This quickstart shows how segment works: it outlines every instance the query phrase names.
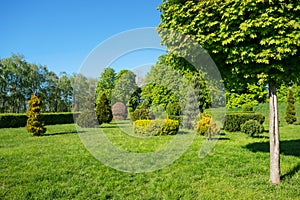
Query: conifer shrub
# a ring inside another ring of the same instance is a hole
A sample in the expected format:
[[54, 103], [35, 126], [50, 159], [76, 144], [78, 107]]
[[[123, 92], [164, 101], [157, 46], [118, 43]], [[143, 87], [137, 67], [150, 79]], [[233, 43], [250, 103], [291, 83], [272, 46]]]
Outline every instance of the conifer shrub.
[[247, 121], [243, 124], [241, 126], [241, 131], [251, 136], [255, 136], [260, 134], [263, 133], [264, 129], [263, 125], [258, 122], [257, 120], [249, 120]]
[[201, 117], [201, 118], [198, 122], [195, 129], [196, 129], [196, 132], [201, 135], [205, 135], [206, 137], [210, 138], [214, 135], [218, 135], [219, 134], [221, 129], [220, 128], [216, 123], [216, 121], [210, 117], [206, 115], [206, 116]]
[[179, 129], [179, 123], [177, 120], [163, 119], [158, 119], [156, 120], [137, 120], [133, 123], [134, 133], [139, 135], [152, 136], [171, 135], [176, 135]]
[[128, 115], [127, 108], [122, 102], [116, 102], [112, 107], [112, 111], [113, 119], [116, 120], [123, 120], [127, 118], [127, 113]]
[[86, 110], [84, 111], [77, 117], [76, 121], [77, 125], [83, 128], [92, 128], [99, 127], [99, 124], [95, 111], [90, 110]]
[[26, 127], [27, 132], [33, 133], [34, 136], [39, 136], [43, 135], [46, 131], [46, 128], [44, 127], [44, 123], [41, 119], [41, 115], [40, 112], [42, 104], [42, 100], [37, 97], [37, 96], [33, 94], [28, 102], [28, 106], [27, 117], [28, 117]]
[[100, 125], [103, 123], [110, 123], [112, 121], [113, 117], [110, 103], [105, 93], [104, 93], [97, 99], [96, 106], [96, 113], [98, 121]]
[[285, 119], [288, 124], [292, 124], [296, 122], [297, 121], [295, 108], [294, 101], [294, 94], [292, 90], [289, 90], [288, 95], [287, 101], [286, 114]]
[[182, 117], [181, 116], [182, 112], [181, 107], [179, 102], [172, 102], [168, 103], [168, 104], [166, 108], [166, 112], [168, 117], [168, 119], [177, 120], [180, 122], [182, 121]]

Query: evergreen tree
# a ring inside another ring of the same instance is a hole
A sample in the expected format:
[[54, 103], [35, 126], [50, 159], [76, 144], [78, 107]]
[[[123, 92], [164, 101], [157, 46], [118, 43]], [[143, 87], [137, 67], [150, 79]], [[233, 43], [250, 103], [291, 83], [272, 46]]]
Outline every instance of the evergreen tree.
[[107, 97], [105, 93], [103, 93], [100, 98], [97, 99], [96, 106], [96, 112], [97, 118], [99, 122], [100, 126], [103, 123], [107, 123], [111, 122], [113, 118], [110, 102]]
[[294, 94], [292, 90], [289, 90], [288, 95], [287, 105], [286, 110], [286, 114], [285, 118], [287, 123], [290, 124], [292, 124], [297, 121], [295, 109], [294, 102]]
[[193, 124], [196, 117], [199, 113], [200, 112], [199, 108], [199, 104], [196, 97], [195, 92], [194, 90], [190, 89], [187, 94], [187, 103], [184, 111], [183, 112], [183, 127], [189, 129], [193, 129]]
[[27, 117], [28, 117], [26, 127], [27, 132], [29, 132], [33, 133], [34, 136], [40, 136], [44, 133], [46, 132], [46, 128], [44, 127], [44, 123], [45, 122], [41, 121], [40, 109], [41, 111], [42, 102], [38, 97], [33, 94], [28, 102], [28, 106]]

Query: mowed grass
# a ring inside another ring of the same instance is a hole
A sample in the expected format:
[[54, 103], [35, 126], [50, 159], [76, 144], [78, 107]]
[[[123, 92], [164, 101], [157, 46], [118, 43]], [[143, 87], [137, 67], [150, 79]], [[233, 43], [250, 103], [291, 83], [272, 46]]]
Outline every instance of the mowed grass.
[[[300, 199], [300, 126], [284, 126], [280, 128], [281, 134], [281, 145], [282, 153], [281, 160], [282, 182], [279, 186], [274, 186], [269, 183], [269, 156], [268, 133], [259, 138], [253, 138], [241, 133], [223, 133], [210, 153], [202, 159], [198, 158], [200, 148], [205, 139], [201, 136], [196, 136], [188, 150], [178, 159], [174, 163], [156, 171], [144, 173], [128, 173], [116, 170], [106, 166], [92, 156], [82, 143], [76, 128], [72, 123], [68, 125], [60, 125], [48, 126], [46, 136], [40, 137], [33, 137], [22, 128], [8, 129], [0, 129], [0, 199]], [[170, 142], [174, 136], [155, 137], [150, 139], [133, 137], [122, 132], [126, 128], [130, 128], [128, 123], [122, 123], [122, 129], [114, 123], [103, 125], [103, 130], [112, 143], [127, 151], [140, 152], [155, 151]], [[88, 134], [96, 129], [86, 129], [79, 134]], [[187, 136], [183, 134], [183, 138]]]

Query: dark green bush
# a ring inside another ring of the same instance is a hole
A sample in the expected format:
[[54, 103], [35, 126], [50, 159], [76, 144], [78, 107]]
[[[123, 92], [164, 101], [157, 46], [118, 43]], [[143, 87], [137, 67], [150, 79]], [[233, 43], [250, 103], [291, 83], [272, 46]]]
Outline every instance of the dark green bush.
[[[75, 118], [80, 114], [78, 113], [42, 113], [41, 116], [41, 120], [44, 121], [45, 125], [64, 124], [74, 123], [74, 118]], [[20, 114], [8, 113], [6, 114], [0, 114], [0, 128], [10, 128], [25, 127], [27, 120], [27, 118], [26, 114]]]
[[264, 128], [262, 124], [261, 124], [256, 120], [249, 120], [247, 121], [243, 124], [241, 126], [241, 131], [251, 136], [254, 136], [259, 134], [263, 132], [264, 130]]
[[179, 129], [179, 122], [175, 120], [165, 119], [159, 119], [157, 120], [136, 120], [134, 123], [134, 130], [135, 134], [151, 136], [170, 135], [176, 135]]
[[256, 120], [261, 124], [263, 124], [265, 119], [264, 115], [257, 113], [243, 113], [239, 112], [241, 113], [230, 113], [226, 114], [225, 118], [224, 127], [225, 130], [232, 132], [241, 130], [241, 125], [245, 123], [246, 121], [251, 120]]
[[76, 121], [77, 125], [79, 125], [81, 127], [86, 128], [90, 128], [99, 127], [99, 123], [97, 118], [96, 113], [95, 111], [87, 110], [83, 111], [77, 118]]
[[132, 121], [141, 120], [147, 120], [154, 119], [154, 116], [152, 112], [147, 109], [143, 108], [141, 109], [137, 109], [132, 113], [131, 114], [131, 119]]

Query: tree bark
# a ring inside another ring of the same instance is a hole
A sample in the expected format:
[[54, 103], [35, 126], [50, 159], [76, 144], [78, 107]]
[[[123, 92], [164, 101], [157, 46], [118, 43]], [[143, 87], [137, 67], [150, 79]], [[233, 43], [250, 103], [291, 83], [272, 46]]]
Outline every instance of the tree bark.
[[276, 184], [276, 185], [280, 183], [280, 154], [279, 137], [278, 116], [278, 107], [276, 91], [276, 86], [273, 82], [269, 84], [270, 106], [270, 122], [269, 126], [270, 142], [270, 181], [272, 184]]

